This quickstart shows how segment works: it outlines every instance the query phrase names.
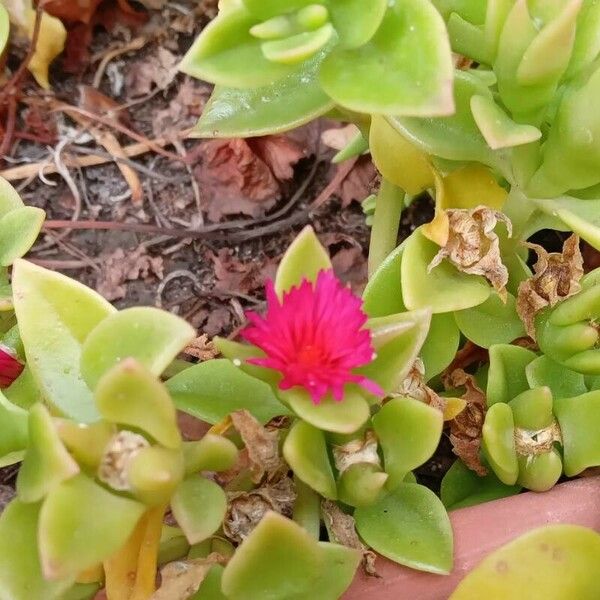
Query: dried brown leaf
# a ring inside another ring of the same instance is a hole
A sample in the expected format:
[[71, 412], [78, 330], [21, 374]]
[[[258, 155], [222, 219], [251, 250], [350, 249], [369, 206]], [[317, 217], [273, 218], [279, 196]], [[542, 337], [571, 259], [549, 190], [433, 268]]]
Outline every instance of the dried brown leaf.
[[508, 282], [508, 270], [502, 262], [500, 254], [499, 239], [494, 230], [499, 221], [505, 223], [510, 237], [512, 230], [511, 221], [502, 213], [485, 206], [480, 206], [473, 209], [450, 209], [446, 211], [449, 227], [447, 242], [440, 250], [431, 262], [428, 268], [429, 272], [438, 265], [446, 258], [463, 273], [481, 275], [487, 278], [502, 298], [506, 298], [506, 291], [505, 287]]
[[217, 335], [222, 334], [230, 328], [232, 319], [232, 315], [229, 309], [223, 306], [211, 311], [206, 322], [203, 327], [203, 331], [210, 337], [213, 337]]
[[213, 262], [216, 282], [214, 287], [220, 291], [228, 293], [235, 292], [250, 294], [259, 289], [263, 289], [267, 279], [274, 279], [277, 267], [277, 262], [266, 258], [263, 263], [257, 259], [247, 262], [241, 262], [230, 248], [223, 248], [215, 252], [208, 252], [207, 257]]
[[378, 453], [378, 441], [375, 433], [371, 430], [367, 430], [363, 438], [357, 438], [342, 445], [333, 445], [332, 451], [336, 468], [341, 474], [354, 464], [363, 463], [368, 463], [380, 466], [381, 462]]
[[482, 430], [485, 418], [486, 408], [486, 400], [484, 394], [477, 384], [473, 376], [461, 369], [457, 369], [445, 377], [444, 384], [450, 388], [456, 388], [465, 387], [465, 392], [461, 398], [466, 401], [466, 406], [455, 418], [450, 421], [450, 439], [454, 453], [464, 462], [466, 466], [481, 476], [487, 475], [487, 470], [481, 462], [479, 455], [481, 444]]
[[196, 338], [185, 348], [183, 352], [188, 355], [198, 359], [201, 362], [215, 358], [221, 353], [219, 351], [205, 333]]
[[334, 254], [331, 259], [332, 265], [337, 277], [344, 283], [350, 284], [352, 290], [355, 294], [360, 295], [366, 285], [368, 276], [367, 261], [361, 247], [356, 244], [348, 248], [343, 248]]
[[265, 476], [269, 479], [274, 477], [277, 473], [281, 473], [283, 462], [279, 452], [279, 433], [278, 429], [270, 430], [264, 427], [247, 410], [239, 410], [230, 414], [233, 425], [240, 435], [247, 451], [250, 462], [250, 469], [253, 481], [258, 484]]
[[339, 151], [346, 147], [350, 141], [352, 141], [360, 131], [357, 126], [353, 124], [351, 124], [341, 127], [335, 127], [324, 130], [321, 135], [321, 140], [324, 145], [335, 150]]
[[179, 62], [179, 58], [162, 46], [158, 46], [155, 54], [150, 55], [142, 59], [132, 62], [128, 69], [125, 80], [129, 96], [134, 97], [146, 96], [155, 89], [164, 90], [170, 85], [178, 71], [177, 66]]
[[262, 137], [250, 138], [247, 142], [253, 151], [269, 168], [276, 179], [280, 181], [290, 180], [294, 174], [293, 166], [301, 159], [305, 157], [305, 153], [299, 145], [286, 136], [280, 135], [271, 135]]
[[579, 246], [579, 237], [573, 233], [564, 243], [561, 253], [549, 253], [542, 247], [536, 244], [526, 243], [525, 245], [536, 252], [538, 259], [534, 266], [534, 275], [519, 285], [517, 297], [517, 311], [526, 328], [527, 333], [535, 340], [535, 318], [538, 312], [544, 308], [554, 306], [559, 302], [579, 292], [581, 288], [579, 282], [583, 274], [583, 259]]
[[211, 567], [217, 564], [226, 565], [226, 559], [218, 553], [212, 553], [205, 558], [191, 559], [175, 561], [167, 564], [161, 569], [161, 583], [160, 587], [150, 598], [150, 600], [186, 600], [196, 593]]
[[153, 276], [162, 279], [163, 275], [163, 259], [159, 257], [152, 257], [148, 255], [145, 247], [140, 245], [137, 249], [125, 252], [121, 247], [109, 254], [104, 256], [100, 265], [101, 269], [96, 282], [96, 290], [108, 300], [111, 301], [123, 298], [126, 294], [125, 282], [141, 279], [146, 280]]
[[429, 387], [424, 380], [425, 368], [422, 360], [417, 357], [407, 376], [397, 389], [392, 394], [392, 396], [410, 397], [425, 403], [439, 410], [444, 413], [446, 406], [446, 400]]
[[223, 523], [223, 532], [232, 541], [240, 543], [249, 535], [262, 519], [267, 512], [274, 511], [288, 518], [292, 516], [294, 504], [296, 500], [296, 492], [293, 480], [286, 476], [274, 483], [269, 483], [249, 492], [241, 491], [228, 493], [228, 506]]
[[376, 557], [375, 553], [367, 549], [360, 539], [356, 531], [354, 518], [342, 511], [340, 507], [335, 503], [329, 500], [321, 500], [321, 509], [330, 537], [330, 541], [351, 548], [361, 551], [363, 555], [363, 567], [366, 574], [378, 577], [375, 565], [375, 561]]
[[369, 156], [360, 156], [352, 169], [341, 183], [336, 193], [341, 200], [343, 207], [347, 207], [351, 202], [356, 201], [361, 202], [372, 193], [377, 181], [377, 172]]

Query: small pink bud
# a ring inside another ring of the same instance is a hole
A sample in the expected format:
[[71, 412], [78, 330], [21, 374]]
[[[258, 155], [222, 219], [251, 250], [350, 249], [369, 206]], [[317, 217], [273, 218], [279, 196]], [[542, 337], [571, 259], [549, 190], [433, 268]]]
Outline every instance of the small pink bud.
[[24, 369], [24, 365], [12, 350], [6, 346], [0, 344], [0, 389], [8, 388], [20, 375]]

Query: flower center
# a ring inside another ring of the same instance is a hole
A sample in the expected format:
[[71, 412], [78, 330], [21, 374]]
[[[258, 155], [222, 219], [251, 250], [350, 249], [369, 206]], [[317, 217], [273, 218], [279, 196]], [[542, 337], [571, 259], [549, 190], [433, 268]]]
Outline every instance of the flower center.
[[298, 363], [303, 366], [307, 367], [311, 367], [318, 366], [322, 364], [324, 359], [323, 349], [319, 347], [312, 345], [306, 345], [301, 348], [298, 353], [297, 358]]

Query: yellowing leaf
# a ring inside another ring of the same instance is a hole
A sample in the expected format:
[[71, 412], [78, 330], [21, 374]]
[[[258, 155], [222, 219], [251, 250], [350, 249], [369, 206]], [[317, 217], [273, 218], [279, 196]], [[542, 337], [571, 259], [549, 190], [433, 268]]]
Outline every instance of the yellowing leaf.
[[[49, 64], [63, 51], [67, 35], [65, 27], [60, 20], [44, 12], [41, 17], [40, 26], [34, 53], [29, 63], [28, 68], [40, 86], [46, 89], [50, 87], [48, 76]], [[5, 0], [4, 4], [9, 14], [10, 20], [16, 27], [18, 33], [32, 42], [36, 19], [36, 11], [33, 7], [31, 0]]]

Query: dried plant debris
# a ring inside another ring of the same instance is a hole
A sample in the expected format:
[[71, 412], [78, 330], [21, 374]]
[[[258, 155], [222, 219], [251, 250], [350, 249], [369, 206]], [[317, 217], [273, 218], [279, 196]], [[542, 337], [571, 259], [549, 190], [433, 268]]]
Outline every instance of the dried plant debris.
[[328, 500], [322, 500], [321, 505], [321, 510], [331, 542], [340, 544], [350, 548], [356, 549], [361, 551], [363, 555], [363, 568], [366, 574], [373, 576], [378, 576], [376, 571], [375, 564], [376, 557], [375, 553], [367, 549], [360, 539], [356, 531], [354, 518], [350, 515], [343, 512], [337, 504]]
[[206, 334], [202, 334], [191, 342], [183, 351], [187, 355], [195, 358], [202, 362], [216, 358], [220, 353], [212, 341], [208, 337]]
[[196, 593], [199, 587], [212, 567], [217, 564], [225, 565], [227, 560], [218, 553], [213, 553], [205, 558], [182, 560], [169, 563], [161, 569], [161, 586], [150, 598], [150, 600], [186, 600]]
[[482, 431], [486, 410], [486, 400], [484, 394], [477, 384], [473, 376], [461, 369], [457, 369], [446, 377], [444, 383], [449, 388], [466, 388], [462, 398], [466, 403], [465, 407], [450, 423], [450, 439], [453, 451], [465, 464], [469, 468], [481, 476], [487, 475], [487, 470], [481, 462], [479, 454], [481, 445]]
[[526, 328], [527, 333], [535, 340], [535, 318], [539, 311], [545, 308], [554, 306], [559, 302], [579, 292], [581, 288], [579, 282], [584, 272], [583, 267], [583, 260], [579, 245], [579, 237], [573, 233], [564, 243], [561, 253], [548, 253], [543, 247], [536, 244], [526, 243], [525, 245], [536, 252], [538, 258], [534, 266], [534, 275], [519, 285], [517, 299], [517, 311]]
[[435, 408], [444, 413], [446, 406], [446, 400], [437, 394], [434, 390], [427, 386], [424, 379], [425, 371], [425, 367], [421, 358], [417, 358], [407, 376], [397, 389], [392, 393], [392, 397], [409, 397], [418, 400]]
[[223, 523], [223, 532], [233, 542], [240, 543], [251, 533], [268, 511], [275, 511], [289, 518], [292, 516], [294, 504], [296, 500], [296, 492], [293, 480], [289, 476], [284, 476], [278, 482], [268, 483], [254, 490], [248, 492], [244, 491], [228, 492], [228, 508]]
[[457, 268], [464, 273], [483, 276], [490, 282], [501, 297], [505, 299], [507, 293], [505, 287], [508, 282], [508, 271], [501, 259], [499, 238], [494, 230], [499, 221], [504, 223], [508, 231], [508, 236], [512, 235], [512, 225], [509, 219], [502, 213], [485, 206], [480, 206], [473, 209], [450, 209], [446, 211], [449, 223], [448, 237], [446, 242], [431, 262], [428, 268], [429, 272], [438, 265], [446, 258]]
[[378, 442], [377, 438], [372, 430], [368, 430], [363, 437], [352, 440], [345, 444], [341, 445], [334, 445], [332, 450], [336, 468], [341, 474], [354, 464], [363, 463], [368, 463], [380, 466], [381, 462], [378, 452]]
[[239, 410], [230, 414], [233, 425], [240, 435], [247, 451], [253, 483], [260, 483], [264, 478], [273, 479], [277, 474], [282, 472], [282, 468], [284, 464], [279, 452], [279, 433], [277, 429], [271, 430], [264, 427], [246, 410]]

